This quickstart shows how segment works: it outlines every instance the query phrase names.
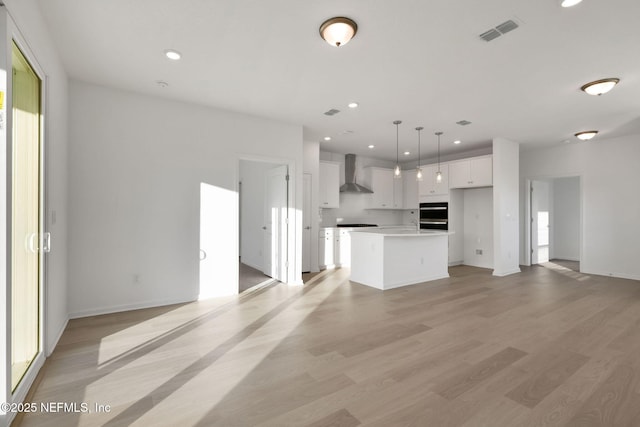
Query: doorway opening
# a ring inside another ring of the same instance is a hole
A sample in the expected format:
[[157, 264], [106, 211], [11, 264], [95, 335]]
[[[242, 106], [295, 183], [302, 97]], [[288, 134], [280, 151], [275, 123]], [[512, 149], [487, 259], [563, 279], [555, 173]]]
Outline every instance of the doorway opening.
[[572, 177], [559, 177], [529, 180], [528, 218], [529, 226], [527, 235], [529, 264], [539, 264], [552, 263], [568, 270], [580, 271], [582, 217], [580, 176]]
[[238, 293], [276, 281], [288, 282], [288, 248], [289, 200], [290, 196], [289, 183], [289, 168], [287, 164], [256, 160], [240, 160], [239, 169], [239, 267]]

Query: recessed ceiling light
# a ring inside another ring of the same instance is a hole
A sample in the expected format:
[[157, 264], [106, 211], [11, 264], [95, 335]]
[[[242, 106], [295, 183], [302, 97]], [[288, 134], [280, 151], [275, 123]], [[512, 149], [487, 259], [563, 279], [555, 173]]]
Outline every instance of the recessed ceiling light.
[[461, 140], [456, 140], [452, 142], [454, 143], [452, 144], [457, 144], [455, 145], [461, 144]]
[[169, 49], [164, 51], [165, 55], [168, 59], [174, 60], [178, 60], [181, 58], [181, 54], [177, 51], [175, 50]]
[[324, 141], [330, 141], [332, 138], [329, 136], [325, 136], [324, 139]]
[[368, 148], [371, 149], [375, 148], [375, 145], [368, 145]]
[[409, 151], [405, 151], [404, 154], [406, 156], [410, 155], [411, 153]]
[[352, 108], [356, 108], [360, 105], [356, 102], [350, 102], [348, 105], [348, 107], [354, 109]]
[[592, 139], [598, 132], [597, 130], [592, 130], [590, 131], [585, 131], [576, 133], [575, 136], [579, 139], [584, 141]]
[[582, 1], [583, 0], [560, 0], [560, 3], [562, 7], [571, 7], [576, 5]]
[[614, 86], [619, 82], [619, 78], [608, 78], [591, 82], [586, 84], [581, 87], [581, 90], [590, 95], [601, 95], [606, 93], [613, 89]]

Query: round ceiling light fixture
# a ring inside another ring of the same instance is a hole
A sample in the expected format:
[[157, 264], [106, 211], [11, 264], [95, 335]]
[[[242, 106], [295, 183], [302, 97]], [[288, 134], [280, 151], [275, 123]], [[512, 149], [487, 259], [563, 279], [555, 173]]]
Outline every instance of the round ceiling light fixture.
[[348, 105], [349, 108], [353, 109], [358, 107], [360, 105], [356, 102], [350, 102]]
[[348, 43], [355, 35], [357, 31], [357, 24], [349, 18], [343, 17], [334, 17], [323, 22], [319, 29], [321, 37], [328, 43], [333, 46], [339, 47]]
[[181, 57], [181, 54], [177, 51], [172, 49], [165, 50], [165, 56], [169, 59], [178, 61]]
[[368, 145], [368, 148], [371, 149], [375, 148], [375, 145], [371, 144], [372, 145]]
[[598, 132], [597, 130], [592, 130], [588, 131], [585, 131], [576, 133], [575, 136], [579, 139], [583, 141], [589, 140], [596, 136]]
[[461, 144], [461, 140], [457, 140], [453, 141], [453, 144], [457, 145]]
[[322, 139], [324, 139], [324, 141], [330, 141], [332, 138], [330, 136], [326, 136]]
[[594, 81], [586, 84], [581, 87], [581, 90], [590, 95], [598, 96], [606, 93], [613, 89], [616, 84], [621, 80], [617, 78], [607, 78]]
[[571, 7], [576, 5], [580, 3], [583, 0], [560, 0], [560, 5], [563, 7]]

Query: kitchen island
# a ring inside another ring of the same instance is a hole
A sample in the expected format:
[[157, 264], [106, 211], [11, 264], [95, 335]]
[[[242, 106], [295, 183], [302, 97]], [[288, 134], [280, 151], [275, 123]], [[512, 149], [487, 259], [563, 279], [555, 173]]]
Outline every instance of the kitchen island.
[[448, 272], [448, 232], [442, 231], [383, 229], [370, 229], [351, 232], [351, 281], [383, 290], [449, 277]]

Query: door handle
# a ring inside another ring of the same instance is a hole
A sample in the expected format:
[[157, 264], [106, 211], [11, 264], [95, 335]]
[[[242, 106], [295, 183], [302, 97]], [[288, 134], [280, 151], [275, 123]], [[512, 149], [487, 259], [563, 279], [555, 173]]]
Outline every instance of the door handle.
[[263, 230], [267, 230], [267, 227], [265, 226], [262, 227]]
[[305, 229], [308, 230], [312, 228], [310, 226], [306, 226]]
[[28, 250], [32, 252], [33, 253], [37, 253], [38, 249], [36, 245], [36, 240], [39, 234], [35, 233], [31, 233], [28, 238]]
[[50, 253], [51, 249], [51, 234], [50, 232], [47, 232], [43, 233], [43, 252], [46, 253]]

